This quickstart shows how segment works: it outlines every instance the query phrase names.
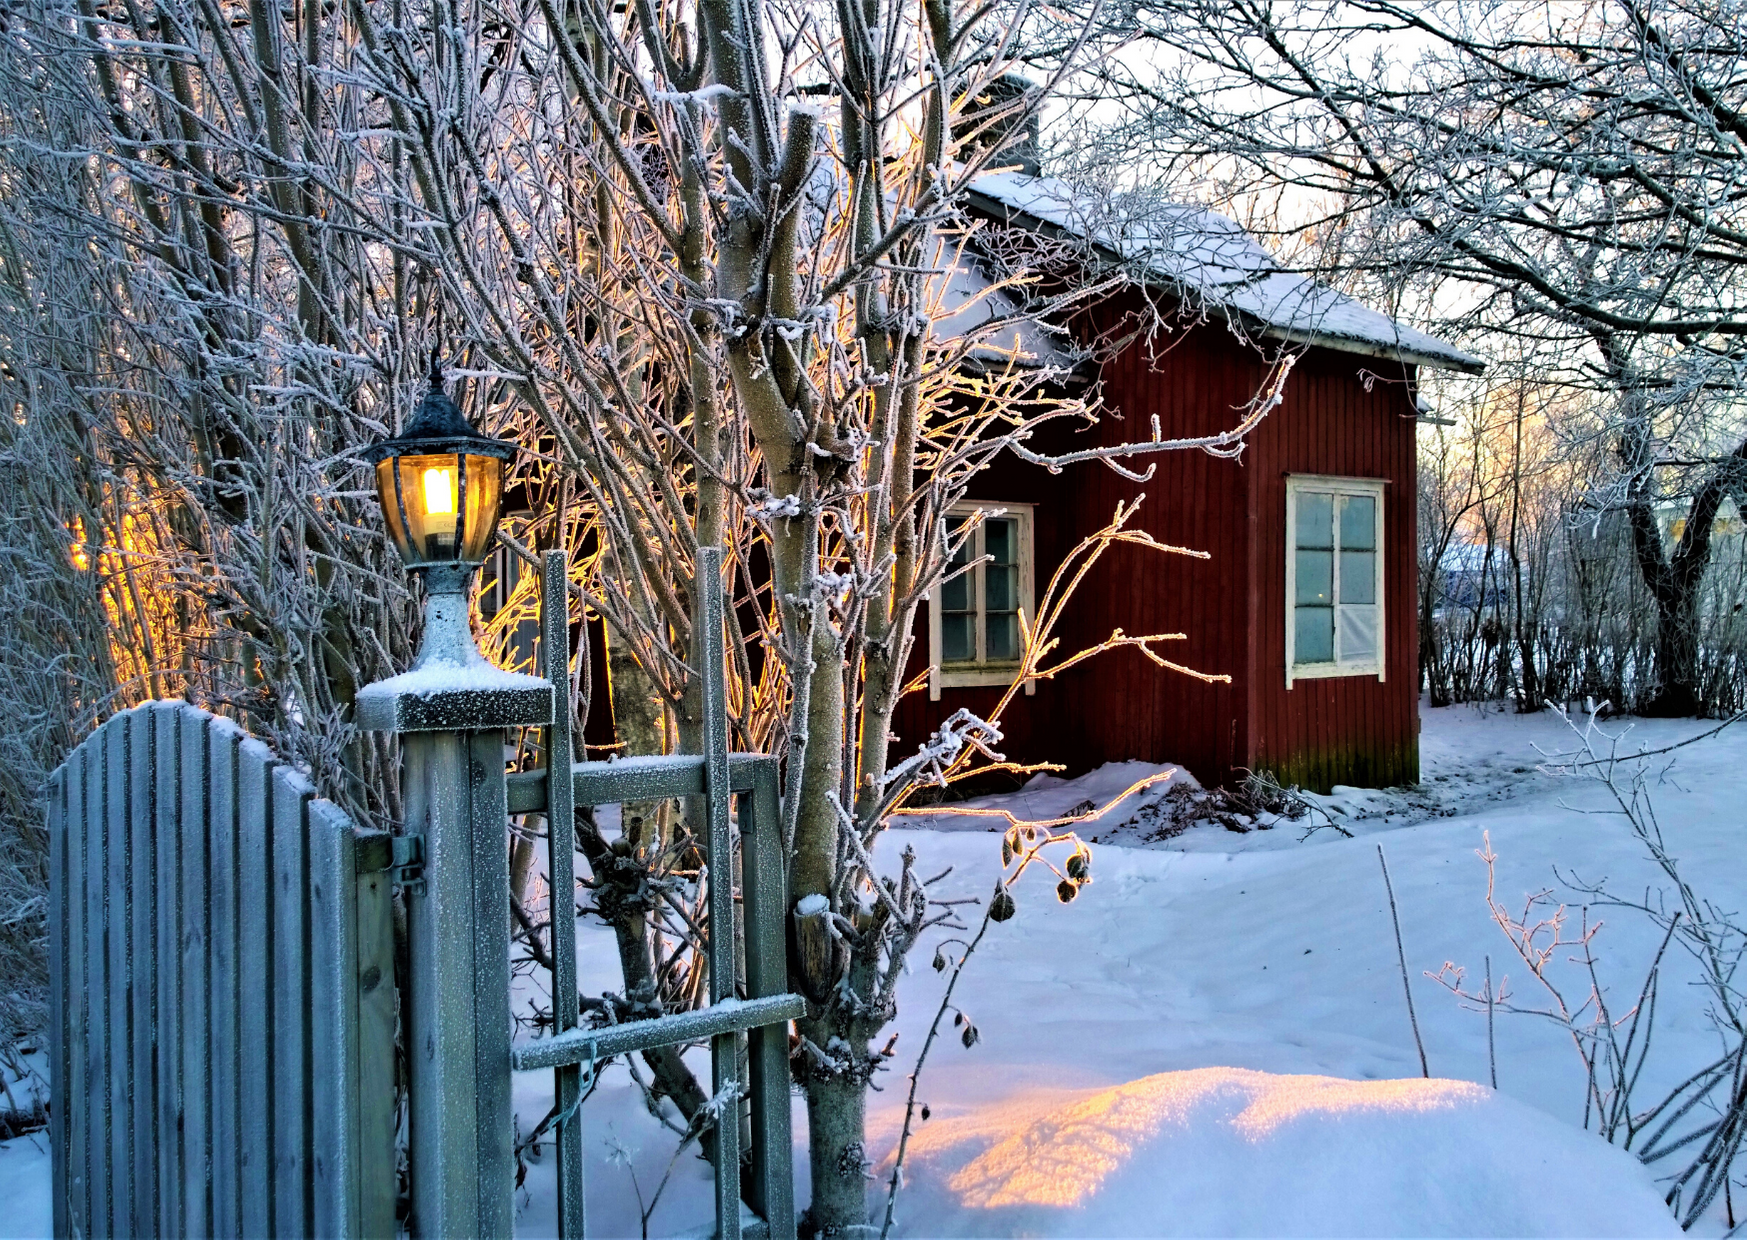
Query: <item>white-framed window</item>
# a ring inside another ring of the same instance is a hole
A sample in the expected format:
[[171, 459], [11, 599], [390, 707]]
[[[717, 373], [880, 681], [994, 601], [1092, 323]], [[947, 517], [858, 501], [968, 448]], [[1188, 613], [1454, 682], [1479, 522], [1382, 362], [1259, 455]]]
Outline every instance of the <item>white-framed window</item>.
[[[1010, 684], [1021, 662], [1021, 612], [1027, 624], [1034, 620], [1034, 506], [1028, 503], [963, 502], [949, 509], [944, 522], [948, 546], [954, 547], [948, 579], [934, 590], [929, 607], [930, 699], [938, 701], [942, 688]], [[1026, 693], [1035, 693], [1035, 684], [1027, 683]]]
[[1287, 479], [1285, 594], [1286, 684], [1290, 689], [1295, 679], [1371, 675], [1383, 680], [1385, 637], [1383, 540], [1384, 481], [1294, 474]]

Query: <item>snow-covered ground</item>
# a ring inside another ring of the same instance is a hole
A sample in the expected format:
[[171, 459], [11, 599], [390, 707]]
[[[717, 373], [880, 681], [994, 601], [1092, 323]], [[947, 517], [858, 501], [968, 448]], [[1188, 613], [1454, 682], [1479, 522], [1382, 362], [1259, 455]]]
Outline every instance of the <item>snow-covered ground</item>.
[[[1675, 1232], [1650, 1170], [1582, 1130], [1584, 1079], [1568, 1035], [1530, 1016], [1497, 1017], [1497, 1094], [1488, 1087], [1487, 1021], [1426, 976], [1451, 960], [1479, 976], [1486, 956], [1523, 996], [1522, 968], [1486, 911], [1486, 870], [1475, 854], [1489, 832], [1505, 903], [1558, 883], [1553, 867], [1636, 894], [1657, 877], [1618, 817], [1605, 815], [1604, 789], [1540, 774], [1543, 749], [1568, 748], [1569, 735], [1552, 716], [1520, 717], [1464, 707], [1424, 712], [1424, 782], [1415, 790], [1338, 792], [1319, 801], [1354, 837], [1289, 822], [1241, 832], [1213, 823], [1145, 843], [1131, 803], [1082, 831], [1096, 837], [1092, 884], [1070, 905], [1057, 904], [1050, 882], [1027, 878], [1017, 890], [1018, 916], [990, 931], [956, 993], [982, 1035], [971, 1050], [945, 1038], [933, 1050], [919, 1092], [931, 1115], [913, 1138], [907, 1190], [899, 1197], [897, 1234], [1101, 1236], [1200, 1234], [1640, 1235]], [[1655, 792], [1664, 830], [1689, 879], [1726, 910], [1744, 907], [1747, 724], [1683, 752]], [[640, 1208], [663, 1178], [672, 1143], [644, 1110], [622, 1066], [612, 1066], [584, 1110], [591, 1234], [641, 1235]], [[985, 896], [999, 862], [1001, 820], [956, 814], [887, 833], [882, 855], [913, 844], [926, 872], [954, 866], [934, 894]], [[869, 1158], [883, 1177], [902, 1122], [905, 1080], [943, 987], [925, 942], [900, 994], [898, 1054], [871, 1107]], [[1717, 1054], [1701, 1001], [1676, 962], [1666, 980], [1646, 1087], [1669, 1086]], [[46, 1218], [47, 1163], [29, 1138], [0, 1149], [0, 1237]], [[1597, 941], [1603, 979], [1627, 1007], [1657, 943], [1651, 926], [1611, 910]], [[1122, 768], [984, 803], [1038, 819], [1100, 802], [1159, 768]], [[691, 1155], [681, 1158], [648, 1224], [652, 1236], [708, 1224], [708, 1170]], [[1387, 852], [1431, 1080], [1420, 1080], [1376, 844]], [[552, 1161], [534, 1164], [519, 1195], [518, 1234], [553, 1235]], [[619, 988], [609, 939], [586, 927], [580, 936], [584, 990]], [[550, 1106], [549, 1074], [518, 1077], [517, 1108], [525, 1130]], [[1691, 722], [1636, 723], [1627, 744], [1651, 748], [1702, 729]], [[807, 1199], [803, 1108], [796, 1102], [798, 1199]], [[1728, 1229], [1721, 1202], [1694, 1231], [1717, 1236]]]
[[[39, 1237], [51, 1233], [50, 1192], [51, 1165], [46, 1133], [35, 1133], [0, 1143], [0, 1236]], [[22, 1111], [31, 1108], [46, 1095], [45, 1081], [46, 1061], [41, 1037], [17, 1046], [0, 1049], [0, 1110]]]

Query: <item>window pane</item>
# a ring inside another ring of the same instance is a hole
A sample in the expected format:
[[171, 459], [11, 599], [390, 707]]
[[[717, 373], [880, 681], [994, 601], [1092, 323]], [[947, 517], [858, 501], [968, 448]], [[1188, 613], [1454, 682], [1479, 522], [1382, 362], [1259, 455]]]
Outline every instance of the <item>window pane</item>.
[[986, 617], [986, 659], [991, 662], [1002, 661], [1017, 661], [1020, 657], [1017, 615], [1010, 612], [1003, 614], [992, 614]]
[[983, 568], [985, 587], [985, 608], [991, 612], [1004, 612], [1016, 610], [1017, 605], [1018, 569], [1016, 565], [987, 564]]
[[[948, 517], [945, 523], [947, 544], [952, 545], [964, 529], [967, 519], [963, 517]], [[962, 565], [970, 560], [975, 540], [973, 536], [957, 547], [952, 554], [950, 562], [955, 565]]]
[[[973, 606], [970, 591], [971, 573], [965, 572], [941, 586], [941, 605], [943, 613], [971, 611]], [[971, 560], [975, 540], [972, 536], [954, 551], [949, 562], [948, 573], [957, 571]], [[962, 517], [949, 517], [946, 522], [948, 545], [958, 536], [965, 526], [966, 519]]]
[[973, 614], [943, 614], [941, 623], [942, 645], [942, 662], [947, 663], [975, 661]]
[[1341, 604], [1372, 604], [1376, 602], [1376, 553], [1372, 551], [1344, 551], [1340, 552], [1340, 600]]
[[1333, 607], [1295, 607], [1294, 616], [1294, 664], [1326, 663], [1334, 661], [1333, 638]]
[[965, 573], [943, 584], [941, 591], [941, 602], [943, 613], [966, 612], [971, 609], [970, 594], [970, 573]]
[[1295, 604], [1326, 606], [1334, 603], [1332, 590], [1333, 552], [1325, 550], [1301, 550], [1296, 551]]
[[984, 607], [991, 612], [1012, 611], [1017, 605], [1018, 568], [1017, 563], [1017, 522], [1009, 518], [998, 518], [984, 522], [984, 552], [991, 560], [983, 568], [985, 587]]
[[1374, 606], [1341, 606], [1340, 611], [1340, 658], [1343, 663], [1350, 662], [1375, 663], [1378, 658], [1378, 608]]
[[1376, 545], [1376, 500], [1374, 496], [1345, 496], [1342, 503], [1340, 524], [1341, 544], [1342, 549], [1374, 550]]
[[1296, 543], [1299, 548], [1333, 548], [1333, 496], [1325, 493], [1300, 492], [1297, 497], [1296, 532]]
[[984, 549], [994, 565], [1017, 564], [1017, 520], [1012, 518], [996, 518], [984, 521]]

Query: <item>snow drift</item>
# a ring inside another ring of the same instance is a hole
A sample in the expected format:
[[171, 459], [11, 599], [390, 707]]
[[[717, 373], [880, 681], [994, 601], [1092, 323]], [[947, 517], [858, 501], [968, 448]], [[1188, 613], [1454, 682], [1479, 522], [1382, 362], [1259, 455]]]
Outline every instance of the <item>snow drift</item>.
[[1018, 1101], [924, 1124], [913, 1141], [907, 1189], [899, 1198], [900, 1228], [906, 1235], [1082, 1237], [1226, 1236], [1651, 1236], [1680, 1234], [1645, 1168], [1630, 1155], [1522, 1103], [1471, 1082], [1437, 1079], [1349, 1080], [1228, 1068], [1205, 1068], [1152, 1075], [1109, 1089]]

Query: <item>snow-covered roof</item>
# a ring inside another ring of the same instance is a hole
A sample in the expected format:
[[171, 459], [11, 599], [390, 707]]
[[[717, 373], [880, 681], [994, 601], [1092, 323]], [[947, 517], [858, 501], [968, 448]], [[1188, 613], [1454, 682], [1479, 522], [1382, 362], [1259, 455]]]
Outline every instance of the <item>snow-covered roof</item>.
[[973, 204], [992, 214], [1018, 213], [1048, 227], [1090, 241], [1197, 298], [1232, 311], [1268, 337], [1426, 366], [1477, 373], [1485, 367], [1483, 360], [1437, 338], [1407, 326], [1297, 272], [1287, 270], [1237, 223], [1213, 211], [1190, 205], [1156, 205], [1143, 212], [1124, 214], [1107, 199], [1079, 191], [1063, 180], [1004, 170], [976, 177], [969, 188]]
[[937, 232], [934, 238], [935, 254], [931, 265], [943, 273], [934, 280], [935, 311], [930, 328], [936, 339], [945, 342], [967, 339], [974, 341], [968, 353], [972, 360], [999, 368], [1010, 362], [1028, 369], [1048, 367], [1065, 373], [1073, 371], [1085, 357], [1063, 332], [1024, 312], [1017, 291], [996, 281], [964, 244], [962, 235]]

